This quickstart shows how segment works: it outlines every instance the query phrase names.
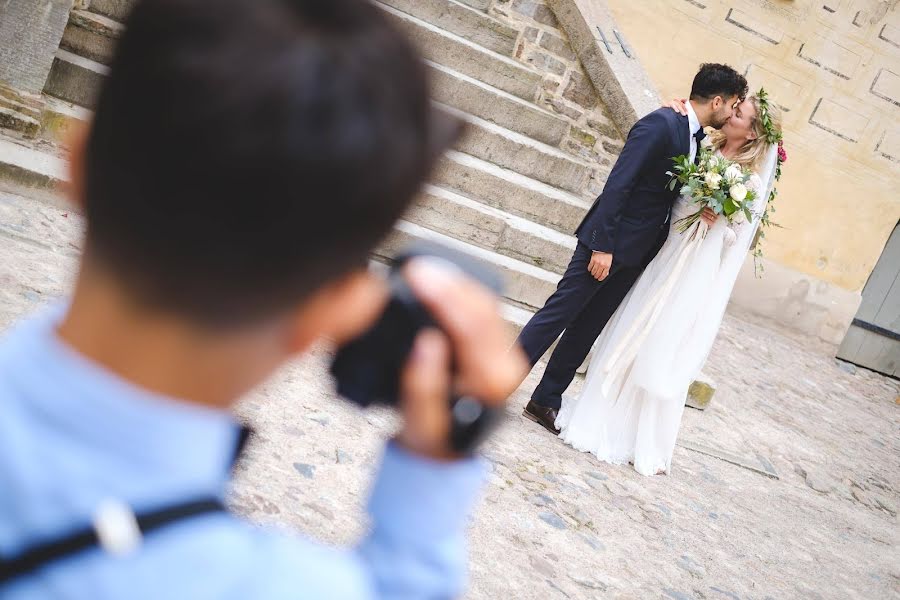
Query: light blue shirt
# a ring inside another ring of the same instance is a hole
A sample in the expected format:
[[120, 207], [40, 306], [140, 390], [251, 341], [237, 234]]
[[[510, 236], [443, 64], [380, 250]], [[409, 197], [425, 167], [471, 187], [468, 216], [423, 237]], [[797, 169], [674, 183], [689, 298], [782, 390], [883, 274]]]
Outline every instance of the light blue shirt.
[[[55, 335], [61, 310], [53, 310], [18, 325], [0, 341], [0, 556], [10, 556], [24, 547], [90, 523], [100, 501], [111, 498], [125, 501], [139, 512], [210, 495], [224, 498], [240, 428], [227, 413], [197, 407], [139, 389], [75, 352]], [[63, 598], [242, 599], [293, 598], [447, 598], [460, 594], [465, 575], [464, 528], [482, 480], [483, 465], [477, 460], [435, 464], [388, 445], [368, 503], [372, 530], [354, 550], [342, 551], [253, 526], [231, 515], [218, 513], [192, 518], [150, 533], [134, 553], [120, 558], [96, 548], [60, 561], [0, 588], [1, 599]]]

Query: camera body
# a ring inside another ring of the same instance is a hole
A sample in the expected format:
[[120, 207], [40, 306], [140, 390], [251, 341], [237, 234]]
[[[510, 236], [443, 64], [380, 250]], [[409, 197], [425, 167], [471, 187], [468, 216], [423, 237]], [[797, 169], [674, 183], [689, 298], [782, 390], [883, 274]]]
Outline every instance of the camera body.
[[[448, 268], [457, 269], [499, 295], [503, 288], [498, 275], [466, 255], [435, 244], [420, 243], [411, 246], [393, 259], [388, 276], [390, 298], [383, 313], [372, 327], [359, 337], [339, 348], [331, 365], [331, 372], [336, 380], [338, 393], [361, 407], [377, 404], [393, 406], [398, 402], [400, 375], [411, 351], [415, 338], [424, 327], [439, 327], [423, 305], [418, 300], [402, 274], [402, 268], [412, 258], [421, 258], [447, 263]], [[499, 421], [502, 411], [484, 406], [476, 399], [464, 396], [453, 396], [447, 399], [451, 410], [451, 428], [449, 446], [457, 452], [470, 453]]]

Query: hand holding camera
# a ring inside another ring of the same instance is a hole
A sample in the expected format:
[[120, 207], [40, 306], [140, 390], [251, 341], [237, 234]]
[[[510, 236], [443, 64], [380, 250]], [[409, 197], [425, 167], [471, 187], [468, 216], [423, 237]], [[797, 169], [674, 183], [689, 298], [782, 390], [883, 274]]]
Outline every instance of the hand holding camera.
[[517, 346], [510, 351], [506, 328], [500, 315], [497, 297], [500, 285], [496, 276], [466, 257], [440, 247], [418, 246], [396, 258], [388, 279], [391, 290], [391, 298], [382, 316], [369, 331], [340, 349], [332, 366], [340, 394], [362, 406], [378, 403], [399, 406], [405, 417], [405, 425], [397, 441], [415, 453], [434, 458], [450, 458], [471, 452], [499, 421], [504, 400], [515, 390], [527, 368], [527, 361]]
[[[453, 394], [475, 398], [486, 407], [498, 409], [519, 384], [527, 367], [525, 357], [518, 347], [508, 350], [509, 343], [504, 323], [499, 314], [497, 298], [483, 286], [460, 272], [431, 262], [426, 258], [412, 261], [403, 271], [416, 295], [442, 329], [424, 329], [417, 337], [409, 360], [401, 376], [400, 403], [406, 423], [398, 438], [399, 442], [413, 452], [435, 458], [450, 458], [457, 452], [448, 445], [451, 426], [451, 416], [446, 399]], [[455, 362], [455, 373], [451, 374], [451, 360]]]

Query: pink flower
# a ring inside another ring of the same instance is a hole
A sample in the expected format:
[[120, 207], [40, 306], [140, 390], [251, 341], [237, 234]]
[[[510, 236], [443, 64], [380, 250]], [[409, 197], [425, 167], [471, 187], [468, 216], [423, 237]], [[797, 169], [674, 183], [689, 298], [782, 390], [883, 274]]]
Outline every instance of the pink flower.
[[778, 147], [778, 158], [779, 162], [783, 163], [787, 161], [787, 154], [783, 146], [783, 142], [779, 142]]

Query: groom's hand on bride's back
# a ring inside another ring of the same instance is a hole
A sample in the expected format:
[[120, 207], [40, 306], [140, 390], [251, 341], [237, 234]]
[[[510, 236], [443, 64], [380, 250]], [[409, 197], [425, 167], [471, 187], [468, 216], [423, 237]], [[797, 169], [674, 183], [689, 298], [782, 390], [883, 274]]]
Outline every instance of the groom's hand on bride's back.
[[599, 281], [604, 281], [609, 274], [612, 265], [613, 255], [610, 253], [594, 251], [588, 265], [588, 270], [594, 278], [595, 278]]

